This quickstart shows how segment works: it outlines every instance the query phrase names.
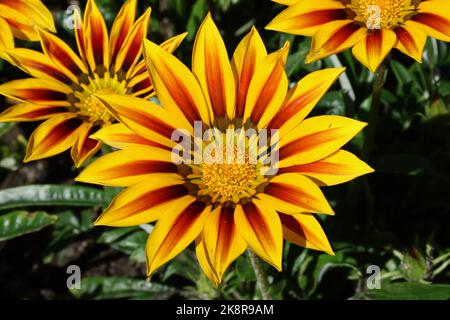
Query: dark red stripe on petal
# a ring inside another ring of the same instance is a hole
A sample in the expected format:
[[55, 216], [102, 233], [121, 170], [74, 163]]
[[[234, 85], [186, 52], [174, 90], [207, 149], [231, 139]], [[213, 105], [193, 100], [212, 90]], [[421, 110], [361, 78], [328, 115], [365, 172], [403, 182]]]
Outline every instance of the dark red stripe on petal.
[[395, 28], [395, 32], [399, 40], [408, 52], [410, 52], [414, 53], [419, 51], [419, 48], [418, 48], [414, 39], [409, 32], [405, 29], [401, 27]]
[[251, 119], [253, 123], [258, 123], [261, 118], [272, 100], [275, 92], [280, 83], [281, 80], [284, 73], [284, 66], [279, 62], [277, 62], [269, 77], [267, 78], [266, 82], [261, 90], [260, 94], [256, 102], [253, 110], [251, 115]]
[[322, 131], [309, 135], [303, 137], [293, 141], [285, 145], [280, 148], [279, 155], [280, 159], [284, 159], [296, 154], [296, 153], [310, 150], [322, 143], [335, 139], [337, 133], [343, 129], [339, 128], [327, 129], [329, 130]]
[[122, 65], [121, 69], [124, 70], [128, 71], [133, 65], [136, 59], [140, 52], [140, 50], [142, 46], [142, 42], [146, 33], [144, 29], [139, 27], [139, 31], [133, 39], [132, 43], [128, 49], [125, 59]]
[[182, 185], [173, 185], [175, 186], [170, 186], [151, 191], [142, 195], [136, 199], [130, 202], [124, 207], [122, 207], [125, 213], [124, 215], [121, 215], [120, 219], [134, 215], [140, 213], [153, 207], [166, 202], [183, 196], [187, 194], [187, 189]]
[[236, 230], [234, 224], [234, 207], [228, 206], [221, 209], [218, 231], [218, 234], [216, 247], [216, 262], [218, 259], [219, 256], [223, 264], [227, 260], [229, 253], [229, 247], [235, 235]]
[[113, 167], [104, 172], [109, 177], [107, 178], [113, 179], [128, 176], [133, 176], [145, 174], [156, 173], [177, 173], [177, 167], [174, 163], [162, 161], [146, 160], [140, 161], [134, 161], [124, 164]]
[[35, 69], [45, 73], [53, 78], [66, 84], [70, 84], [73, 82], [67, 76], [55, 67], [49, 65], [43, 64], [37, 61], [30, 59], [23, 59], [19, 62], [25, 67]]
[[28, 89], [15, 89], [14, 95], [22, 99], [30, 100], [35, 102], [52, 101], [66, 101], [68, 97], [64, 93], [48, 89], [40, 88], [32, 88]]
[[171, 150], [173, 149], [169, 147], [146, 139], [138, 135], [134, 134], [115, 134], [113, 139], [107, 141], [115, 142], [130, 143], [140, 144], [158, 147], [167, 150]]
[[379, 30], [373, 30], [369, 33], [367, 34], [366, 38], [366, 42], [367, 54], [369, 58], [372, 57], [375, 59], [381, 56], [382, 45], [383, 35], [381, 29]]
[[284, 227], [288, 229], [292, 232], [296, 234], [305, 239], [306, 239], [306, 236], [300, 223], [294, 218], [290, 215], [284, 214], [279, 213], [279, 215], [281, 222], [283, 226]]
[[211, 103], [215, 116], [221, 117], [226, 115], [226, 106], [225, 81], [223, 72], [222, 68], [219, 64], [218, 55], [220, 54], [215, 50], [211, 50], [211, 48], [206, 48], [205, 57], [205, 67], [206, 79]]
[[64, 48], [60, 47], [57, 42], [53, 41], [49, 41], [49, 37], [42, 37], [43, 45], [46, 47], [50, 54], [52, 58], [57, 60], [66, 68], [75, 75], [83, 74], [82, 73], [82, 71], [78, 66], [73, 60], [70, 55], [66, 52]]
[[82, 159], [90, 152], [95, 148], [97, 147], [100, 142], [97, 140], [91, 139], [89, 136], [93, 134], [94, 132], [98, 130], [98, 128], [94, 126], [90, 128], [89, 132], [86, 136], [85, 140], [83, 141], [81, 149], [79, 152], [79, 158]]
[[315, 212], [317, 209], [307, 204], [312, 202], [316, 202], [316, 199], [311, 197], [309, 194], [304, 192], [300, 189], [294, 186], [286, 184], [278, 183], [269, 183], [269, 185], [264, 189], [264, 193], [272, 196], [287, 202]]
[[290, 28], [302, 29], [320, 25], [324, 24], [328, 22], [338, 20], [342, 20], [346, 19], [346, 12], [342, 9], [329, 9], [323, 10], [315, 11], [299, 15], [292, 18], [293, 22]]
[[302, 95], [291, 101], [280, 110], [271, 121], [268, 126], [268, 128], [273, 129], [278, 129], [288, 120], [302, 109], [313, 101], [318, 95], [321, 90], [321, 84], [318, 84], [315, 89], [310, 90], [307, 94]]
[[152, 116], [149, 114], [140, 112], [140, 111], [132, 109], [124, 108], [123, 113], [127, 116], [125, 117], [155, 132], [167, 137], [171, 137], [172, 133], [173, 133], [174, 129], [161, 121], [157, 118]]
[[201, 216], [201, 212], [202, 213], [206, 206], [203, 202], [195, 201], [180, 213], [176, 220], [167, 234], [165, 241], [163, 241], [156, 254], [162, 257], [168, 256], [176, 244], [191, 227]]
[[361, 28], [356, 24], [351, 23], [344, 26], [339, 29], [331, 36], [329, 40], [326, 41], [322, 47], [323, 50], [329, 52], [337, 50], [343, 43], [357, 31]]
[[263, 217], [261, 213], [257, 207], [253, 202], [243, 205], [243, 209], [246, 215], [246, 217], [250, 225], [256, 236], [261, 244], [271, 244], [273, 243], [271, 235], [269, 231], [270, 227], [266, 222]]
[[256, 59], [254, 50], [247, 50], [245, 55], [241, 77], [239, 83], [236, 99], [236, 117], [243, 117], [245, 110], [245, 106], [248, 93], [248, 89], [251, 81], [254, 74], [256, 65], [255, 64]]
[[36, 118], [40, 118], [46, 116], [64, 112], [68, 111], [67, 110], [67, 109], [63, 107], [60, 107], [56, 108], [44, 108], [36, 110], [21, 114], [20, 116], [16, 116], [15, 118], [19, 117], [24, 118], [32, 119]]
[[[152, 88], [152, 84], [150, 78], [146, 78], [144, 79], [133, 86], [132, 89], [133, 92], [139, 92], [143, 90], [151, 90]], [[147, 92], [146, 94], [148, 94]]]
[[418, 14], [412, 18], [413, 20], [426, 25], [436, 30], [441, 33], [446, 34], [444, 35], [450, 36], [450, 20], [438, 15], [430, 13], [420, 13]]
[[47, 136], [42, 141], [37, 148], [41, 150], [46, 150], [52, 148], [53, 146], [66, 139], [82, 124], [81, 120], [77, 118], [69, 118], [59, 124], [52, 129]]

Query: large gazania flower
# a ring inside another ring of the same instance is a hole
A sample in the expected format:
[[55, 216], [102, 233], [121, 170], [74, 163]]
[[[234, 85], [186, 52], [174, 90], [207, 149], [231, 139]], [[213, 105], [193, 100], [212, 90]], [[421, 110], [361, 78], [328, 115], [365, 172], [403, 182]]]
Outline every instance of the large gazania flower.
[[[9, 108], [0, 115], [0, 121], [30, 121], [47, 120], [37, 127], [30, 138], [24, 162], [53, 156], [71, 148], [71, 154], [76, 166], [80, 166], [100, 148], [101, 143], [88, 137], [100, 128], [112, 124], [114, 119], [108, 111], [92, 95], [102, 93], [114, 93], [147, 98], [155, 94], [142, 57], [142, 42], [146, 37], [150, 14], [150, 8], [135, 22], [136, 0], [129, 0], [124, 4], [114, 22], [109, 36], [101, 13], [93, 0], [88, 0], [83, 21], [77, 12], [75, 16], [75, 31], [78, 48], [81, 58], [76, 55], [69, 46], [56, 36], [38, 28], [38, 31], [44, 53], [22, 48], [18, 48], [5, 52], [12, 62], [33, 77], [10, 82], [0, 85], [0, 94], [22, 102]], [[186, 34], [182, 34], [166, 41], [161, 45], [165, 50], [174, 51]]]
[[307, 57], [307, 63], [313, 62], [333, 54], [343, 51], [352, 47], [353, 54], [359, 61], [373, 72], [375, 71], [390, 51], [395, 48], [421, 63], [423, 49], [426, 41], [427, 35], [443, 41], [450, 41], [450, 0], [322, 0], [318, 1], [304, 0], [271, 0], [289, 6], [270, 22], [266, 29], [313, 37], [310, 53]]
[[[162, 107], [153, 104], [149, 101], [117, 95], [98, 95], [100, 99], [121, 123], [103, 129], [95, 134], [96, 138], [122, 149], [102, 157], [91, 164], [77, 177], [78, 181], [128, 188], [118, 195], [95, 224], [122, 227], [158, 221], [147, 242], [148, 275], [179, 253], [195, 240], [198, 260], [205, 273], [217, 287], [228, 266], [249, 247], [264, 260], [281, 270], [283, 238], [301, 246], [333, 254], [322, 228], [312, 213], [334, 214], [319, 186], [340, 184], [373, 170], [349, 152], [339, 149], [364, 127], [365, 123], [339, 116], [322, 116], [304, 119], [344, 69], [327, 69], [309, 74], [288, 91], [288, 78], [284, 70], [289, 46], [268, 55], [257, 30], [253, 29], [239, 44], [230, 63], [224, 43], [212, 19], [208, 14], [197, 33], [193, 53], [192, 72], [175, 57], [149, 41], [145, 41], [144, 52], [148, 70]], [[226, 129], [255, 129], [253, 136], [227, 140], [233, 147], [239, 140], [251, 149], [251, 142], [262, 136], [263, 129], [278, 130], [279, 143], [271, 136], [270, 148], [258, 149], [256, 161], [252, 162], [246, 149], [231, 154], [230, 160], [218, 161], [220, 152], [216, 143]], [[177, 164], [178, 143], [173, 140], [180, 134], [183, 139], [205, 133], [208, 128], [216, 133], [209, 143], [195, 140], [194, 159], [199, 153], [199, 145], [205, 151], [213, 144], [210, 158]], [[278, 152], [280, 161], [271, 162], [280, 169], [265, 175], [270, 168], [266, 161]], [[199, 132], [199, 120], [203, 130]]]
[[40, 40], [37, 33], [33, 27], [35, 26], [54, 32], [56, 31], [52, 15], [50, 12], [40, 0], [0, 0], [0, 57], [2, 51], [14, 48], [14, 37], [25, 40], [35, 41]]

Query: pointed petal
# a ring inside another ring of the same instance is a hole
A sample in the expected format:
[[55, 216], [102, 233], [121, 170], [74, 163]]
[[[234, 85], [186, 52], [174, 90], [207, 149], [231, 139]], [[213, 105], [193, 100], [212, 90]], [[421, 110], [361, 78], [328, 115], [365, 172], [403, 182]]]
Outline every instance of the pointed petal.
[[81, 125], [79, 129], [79, 133], [76, 141], [71, 150], [71, 156], [73, 160], [76, 167], [78, 168], [81, 166], [89, 159], [99, 150], [101, 146], [101, 142], [94, 140], [89, 137], [94, 130], [96, 130], [92, 123], [85, 122]]
[[359, 60], [366, 67], [373, 72], [375, 72], [391, 50], [395, 44], [397, 39], [395, 32], [391, 30], [383, 29], [378, 30], [374, 30], [371, 32], [366, 34], [366, 37], [359, 42], [353, 47], [352, 51], [355, 58]]
[[80, 55], [86, 67], [88, 67], [87, 60], [86, 38], [85, 36], [86, 32], [84, 26], [79, 10], [75, 10], [74, 15], [74, 32], [78, 49]]
[[412, 20], [420, 24], [422, 29], [430, 36], [439, 40], [450, 42], [450, 19], [448, 13], [450, 10], [450, 5], [448, 1], [422, 1], [418, 7], [419, 13], [411, 18]]
[[104, 143], [115, 148], [122, 149], [127, 149], [134, 146], [138, 146], [142, 145], [147, 146], [152, 146], [160, 148], [166, 148], [167, 150], [171, 150], [171, 148], [157, 143], [146, 139], [135, 133], [125, 125], [121, 123], [117, 123], [104, 127], [93, 134], [91, 138], [102, 141]]
[[129, 96], [110, 94], [112, 95], [99, 95], [98, 97], [118, 121], [122, 122], [133, 131], [144, 138], [172, 147], [176, 144], [171, 138], [173, 133], [179, 128], [186, 128], [192, 135], [193, 129], [184, 122], [179, 121], [185, 119], [176, 119], [164, 108], [149, 101]]
[[282, 167], [309, 163], [323, 159], [335, 152], [350, 140], [367, 125], [366, 123], [340, 116], [317, 116], [305, 120], [292, 131], [280, 140], [279, 156], [280, 160], [279, 166]]
[[330, 0], [313, 1], [305, 0], [307, 1], [300, 0], [295, 3], [284, 10], [273, 19], [266, 27], [266, 29], [289, 33], [291, 34], [311, 36], [323, 25], [329, 22], [337, 20], [346, 20], [345, 6], [342, 2]]
[[27, 162], [50, 157], [63, 152], [70, 148], [75, 142], [78, 135], [78, 130], [82, 122], [76, 118], [76, 114], [72, 113], [63, 113], [65, 114], [58, 115], [44, 122], [37, 127], [32, 134], [29, 140], [24, 161]]
[[64, 107], [35, 105], [26, 103], [17, 104], [10, 107], [4, 111], [0, 115], [0, 122], [16, 122], [35, 121], [48, 119], [60, 113], [68, 112], [66, 111], [68, 110]]
[[317, 103], [325, 94], [338, 77], [345, 71], [345, 68], [331, 68], [313, 72], [309, 74], [302, 79], [290, 90], [283, 106], [270, 122], [267, 128], [280, 130], [280, 137], [287, 134], [304, 120]]
[[147, 37], [147, 31], [150, 18], [151, 9], [149, 8], [136, 22], [131, 29], [118, 53], [115, 63], [114, 67], [116, 72], [120, 70], [124, 70], [126, 72], [134, 67], [139, 59], [141, 58], [142, 52], [142, 44], [143, 40]]
[[311, 163], [282, 168], [278, 172], [279, 174], [293, 172], [299, 173], [314, 179], [316, 181], [321, 185], [328, 186], [339, 184], [349, 181], [368, 173], [374, 172], [374, 170], [364, 162], [351, 153], [343, 150], [338, 150], [337, 152], [321, 160]]
[[111, 30], [109, 48], [111, 60], [110, 61], [114, 63], [118, 54], [124, 43], [126, 38], [130, 31], [135, 21], [136, 8], [137, 4], [137, 0], [127, 0], [122, 6], [120, 10], [113, 23]]
[[225, 207], [219, 206], [209, 215], [205, 223], [203, 231], [203, 239], [206, 249], [206, 253], [217, 276], [218, 283], [220, 283], [225, 272], [230, 264], [245, 251], [247, 244], [238, 231], [234, 221], [234, 207]]
[[281, 272], [282, 266], [282, 256], [283, 240], [281, 223], [278, 214], [270, 206], [266, 206], [261, 200], [256, 199], [251, 202], [244, 205], [237, 205], [234, 217], [237, 228], [239, 232], [253, 251], [263, 259], [272, 265]]
[[91, 71], [95, 72], [98, 66], [103, 66], [107, 70], [109, 67], [109, 54], [108, 33], [104, 19], [94, 0], [88, 0], [85, 10], [84, 19], [84, 27], [86, 31], [86, 40], [87, 58]]
[[328, 23], [320, 27], [314, 35], [312, 40], [310, 52], [306, 58], [306, 63], [311, 63], [333, 54], [336, 54], [352, 47], [362, 39], [366, 33], [366, 29], [362, 28], [351, 20], [336, 20]]
[[230, 119], [234, 112], [236, 87], [233, 74], [225, 45], [218, 29], [209, 13], [198, 30], [195, 40], [192, 61], [192, 68], [193, 72], [197, 77], [213, 113], [217, 117], [225, 117], [227, 114]]
[[285, 239], [299, 246], [310, 249], [322, 251], [331, 255], [335, 255], [322, 228], [314, 216], [310, 214], [306, 214], [284, 215], [286, 214], [279, 214], [283, 229], [283, 235]]
[[202, 230], [205, 219], [209, 213], [211, 208], [206, 206], [203, 202], [197, 201], [193, 197], [189, 197], [182, 203], [178, 203], [169, 209], [158, 221], [147, 242], [147, 254], [148, 276], [152, 275], [154, 271], [177, 255], [196, 239]]
[[181, 176], [175, 177], [173, 175], [161, 173], [150, 176], [147, 180], [129, 187], [120, 193], [114, 198], [109, 206], [95, 222], [95, 225], [104, 225], [117, 227], [134, 226], [154, 221], [167, 214], [170, 207], [179, 201], [185, 202], [186, 198], [193, 199], [193, 196], [187, 196], [188, 191], [183, 185], [184, 181]]
[[145, 72], [134, 77], [128, 82], [127, 86], [131, 91], [133, 95], [133, 96], [140, 97], [149, 95], [153, 95], [155, 94], [154, 89], [148, 74], [145, 69]]
[[56, 67], [54, 62], [46, 55], [34, 50], [23, 48], [18, 48], [7, 51], [7, 54], [11, 60], [13, 64], [20, 68], [27, 73], [36, 78], [40, 78], [59, 81], [64, 84], [68, 85], [72, 84], [72, 80]]
[[258, 198], [262, 199], [266, 203], [270, 203], [276, 211], [289, 214], [304, 213], [322, 213], [331, 215], [335, 215], [327, 200], [318, 186], [308, 178], [298, 173], [287, 173], [275, 176], [265, 188], [263, 193], [258, 194]]
[[78, 83], [78, 77], [82, 74], [87, 74], [87, 70], [83, 63], [80, 59], [66, 43], [54, 35], [42, 30], [38, 29], [38, 31], [41, 41], [41, 45], [43, 49], [45, 54], [55, 63], [58, 68], [66, 74], [73, 82]]
[[189, 33], [185, 32], [183, 33], [182, 33], [173, 37], [172, 37], [160, 44], [160, 47], [170, 53], [173, 53], [179, 46], [188, 34]]
[[288, 87], [288, 80], [285, 71], [285, 56], [289, 49], [289, 45], [275, 53], [268, 55], [260, 64], [254, 75], [249, 87], [244, 115], [244, 124], [248, 118], [255, 124], [258, 124], [258, 128], [265, 128], [272, 117], [281, 107], [284, 101]]
[[398, 27], [394, 30], [396, 34], [398, 41], [395, 46], [398, 50], [411, 57], [421, 64], [423, 52], [427, 37], [426, 33], [422, 29], [420, 25], [412, 21], [406, 21], [403, 25]]
[[234, 53], [232, 61], [232, 66], [237, 84], [236, 107], [235, 116], [241, 118], [244, 116], [245, 105], [247, 97], [249, 86], [255, 72], [259, 67], [262, 60], [267, 56], [267, 52], [263, 42], [257, 30], [253, 27], [249, 33], [241, 40]]
[[195, 242], [196, 253], [197, 259], [202, 270], [206, 276], [210, 279], [213, 284], [215, 288], [218, 288], [220, 282], [218, 279], [217, 275], [214, 270], [208, 255], [207, 255], [202, 233], [197, 237], [197, 238]]
[[57, 82], [43, 79], [27, 78], [29, 79], [23, 79], [11, 81], [0, 85], [0, 94], [19, 101], [50, 106], [68, 106], [72, 105], [67, 100], [67, 95], [73, 91], [70, 88]]
[[3, 30], [0, 34], [0, 55], [3, 51], [8, 50], [15, 48], [14, 47], [14, 40], [13, 35], [7, 22], [1, 16], [0, 18], [0, 30]]
[[203, 92], [196, 78], [184, 64], [168, 52], [152, 42], [144, 40], [144, 54], [148, 70], [157, 95], [162, 104], [169, 112], [173, 118], [186, 118], [189, 123], [193, 125], [194, 121], [200, 120], [206, 123], [210, 123], [208, 109]]
[[15, 36], [18, 38], [25, 40], [35, 41], [40, 40], [33, 27], [35, 25], [41, 28], [46, 29], [52, 32], [56, 32], [54, 21], [51, 13], [43, 3], [39, 0], [2, 0], [0, 3], [0, 12], [2, 12], [2, 16], [7, 20], [11, 27]]
[[78, 181], [113, 186], [130, 186], [145, 180], [151, 175], [163, 173], [177, 173], [177, 167], [172, 161], [172, 155], [171, 151], [149, 146], [132, 147], [127, 150], [122, 150], [110, 153], [101, 157], [89, 165], [76, 179]]

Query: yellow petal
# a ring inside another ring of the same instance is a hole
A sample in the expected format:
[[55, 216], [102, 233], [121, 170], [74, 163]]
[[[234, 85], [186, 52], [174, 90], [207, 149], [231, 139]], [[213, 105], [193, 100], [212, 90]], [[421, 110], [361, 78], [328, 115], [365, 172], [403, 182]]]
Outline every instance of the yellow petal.
[[319, 28], [313, 37], [310, 51], [306, 59], [306, 63], [311, 63], [331, 55], [339, 53], [352, 47], [362, 39], [363, 39], [366, 33], [366, 29], [362, 28], [351, 20], [336, 20], [328, 23]]
[[420, 27], [430, 36], [439, 40], [450, 42], [450, 19], [448, 13], [450, 10], [450, 5], [448, 1], [421, 1], [418, 8], [419, 13], [411, 18], [412, 20], [420, 24]]
[[177, 255], [196, 239], [202, 230], [205, 219], [210, 211], [211, 207], [207, 207], [203, 202], [195, 201], [194, 196], [186, 199], [183, 203], [180, 202], [170, 208], [158, 221], [147, 242], [147, 261], [148, 269], [147, 273], [150, 277], [155, 270]]
[[265, 128], [267, 124], [278, 111], [281, 107], [284, 101], [288, 87], [288, 80], [285, 71], [285, 57], [289, 49], [288, 43], [284, 48], [275, 53], [269, 55], [261, 62], [259, 67], [254, 74], [248, 90], [246, 105], [244, 113], [244, 123], [248, 118], [254, 123], [258, 125], [258, 128]]
[[14, 47], [14, 40], [13, 35], [7, 22], [1, 16], [0, 19], [0, 31], [1, 29], [0, 36], [0, 55], [1, 55], [3, 51], [13, 49]]
[[78, 181], [113, 186], [130, 186], [145, 180], [153, 174], [170, 173], [177, 174], [177, 167], [172, 161], [172, 155], [171, 151], [149, 146], [135, 146], [135, 147], [110, 153], [101, 157], [89, 165], [76, 179]]
[[0, 122], [22, 122], [43, 120], [48, 119], [58, 114], [67, 112], [67, 109], [64, 107], [35, 105], [26, 103], [21, 103], [12, 106], [7, 109], [0, 114]]
[[99, 150], [101, 146], [101, 142], [94, 140], [89, 137], [92, 132], [95, 128], [92, 123], [85, 122], [80, 126], [78, 136], [76, 141], [72, 147], [71, 152], [71, 156], [73, 160], [76, 167], [78, 168], [84, 164], [88, 160]]
[[156, 92], [161, 103], [175, 119], [186, 118], [191, 127], [195, 121], [200, 120], [206, 123], [210, 123], [208, 109], [203, 92], [196, 78], [184, 64], [168, 52], [152, 42], [144, 40], [144, 55], [149, 73]]
[[110, 37], [109, 48], [111, 61], [114, 62], [122, 46], [134, 23], [137, 3], [137, 0], [127, 0], [122, 6], [112, 25]]
[[273, 19], [266, 27], [266, 29], [284, 32], [293, 34], [311, 36], [323, 25], [329, 22], [337, 20], [346, 20], [345, 5], [339, 1], [327, 0], [314, 1], [306, 0], [299, 0], [284, 10]]
[[229, 265], [239, 256], [244, 252], [247, 246], [246, 242], [241, 236], [238, 231], [234, 221], [234, 207], [225, 207], [219, 206], [207, 217], [203, 231], [203, 239], [206, 250], [206, 254], [210, 262], [219, 283], [222, 281], [222, 278]]
[[351, 153], [343, 150], [338, 150], [337, 152], [325, 158], [315, 162], [283, 168], [279, 169], [279, 174], [291, 172], [296, 172], [307, 176], [314, 179], [316, 181], [321, 185], [329, 186], [343, 183], [354, 179], [365, 174], [373, 172], [374, 170], [364, 162]]
[[95, 2], [95, 0], [88, 0], [85, 10], [84, 19], [84, 28], [86, 31], [86, 42], [87, 58], [91, 71], [95, 72], [98, 66], [104, 66], [107, 70], [110, 64], [109, 57], [109, 53], [108, 34], [105, 22], [102, 15]]
[[146, 38], [151, 11], [150, 7], [136, 22], [133, 26], [119, 51], [116, 59], [114, 68], [117, 73], [119, 70], [123, 70], [126, 72], [134, 67], [139, 59], [141, 58], [142, 52], [142, 41]]
[[111, 125], [106, 126], [99, 130], [91, 136], [91, 138], [102, 141], [104, 143], [115, 148], [122, 149], [126, 149], [135, 146], [145, 145], [158, 147], [161, 148], [167, 148], [168, 151], [172, 149], [152, 141], [146, 139], [135, 133], [130, 129], [121, 123], [116, 123]]
[[172, 37], [160, 44], [160, 47], [170, 53], [173, 53], [179, 46], [188, 34], [189, 33], [185, 32], [183, 33], [182, 33], [173, 37]]
[[279, 214], [283, 229], [283, 235], [285, 239], [297, 245], [310, 249], [322, 251], [331, 255], [335, 255], [322, 228], [314, 216], [310, 214], [299, 214], [291, 215]]
[[283, 240], [281, 223], [278, 215], [274, 209], [270, 206], [266, 206], [261, 200], [256, 199], [244, 205], [237, 205], [234, 217], [237, 228], [239, 232], [253, 251], [260, 257], [272, 265], [281, 272], [282, 266], [282, 256]]
[[319, 116], [306, 119], [298, 126], [280, 140], [280, 144], [279, 155], [280, 161], [279, 165], [281, 168], [289, 166], [309, 163], [320, 160], [334, 153], [349, 141], [366, 126], [366, 123], [340, 116], [331, 116]]
[[307, 177], [297, 173], [286, 173], [275, 176], [265, 188], [263, 193], [258, 194], [258, 198], [262, 199], [266, 204], [270, 204], [277, 211], [289, 214], [304, 213], [320, 213], [334, 215], [334, 212], [319, 187]]
[[64, 113], [51, 118], [44, 122], [37, 127], [32, 134], [29, 140], [24, 161], [27, 162], [50, 157], [63, 152], [70, 148], [76, 141], [78, 134], [78, 130], [82, 122], [76, 118], [76, 114], [72, 113]]
[[236, 88], [233, 74], [225, 45], [219, 31], [214, 22], [209, 13], [200, 26], [195, 39], [192, 62], [192, 69], [199, 81], [208, 102], [215, 117], [225, 117], [227, 114], [230, 119], [234, 113]]
[[423, 52], [425, 45], [427, 37], [426, 33], [422, 30], [421, 25], [412, 21], [406, 21], [403, 25], [398, 27], [394, 30], [397, 36], [398, 40], [395, 46], [398, 50], [411, 57], [421, 64]]
[[134, 226], [154, 221], [158, 219], [163, 215], [167, 214], [169, 208], [173, 205], [180, 201], [183, 202], [186, 198], [193, 199], [193, 196], [187, 196], [187, 190], [183, 185], [184, 181], [181, 176], [175, 177], [174, 175], [161, 173], [152, 175], [145, 180], [126, 189], [120, 193], [114, 198], [109, 206], [95, 222], [95, 225], [104, 225], [117, 227]]
[[353, 47], [352, 51], [355, 58], [359, 60], [366, 67], [373, 72], [375, 72], [391, 50], [397, 41], [397, 37], [395, 33], [391, 30], [383, 29], [378, 30], [374, 30], [371, 32], [366, 34], [366, 37], [359, 42]]
[[27, 78], [27, 79], [14, 80], [0, 85], [0, 94], [19, 101], [50, 106], [71, 106], [70, 102], [66, 100], [68, 94], [72, 93], [71, 88], [58, 82], [44, 79]]
[[206, 276], [210, 279], [216, 289], [218, 287], [220, 283], [216, 274], [213, 268], [210, 260], [206, 253], [206, 249], [204, 244], [202, 232], [197, 238], [195, 243], [196, 253], [197, 259], [201, 268]]
[[73, 51], [64, 41], [52, 34], [38, 28], [38, 33], [40, 37], [41, 41], [41, 45], [45, 54], [50, 58], [61, 71], [74, 82], [77, 83], [79, 82], [78, 77], [82, 74], [88, 74], [87, 70], [84, 64], [80, 59]]
[[232, 67], [237, 84], [236, 103], [235, 117], [243, 118], [245, 107], [249, 86], [255, 72], [259, 67], [262, 60], [267, 56], [267, 52], [263, 42], [258, 32], [255, 27], [252, 27], [251, 31], [241, 40], [234, 53], [232, 61]]
[[171, 139], [173, 133], [180, 128], [186, 128], [192, 135], [193, 129], [185, 123], [183, 118], [179, 119], [174, 118], [166, 109], [149, 101], [129, 96], [111, 94], [109, 95], [98, 95], [98, 97], [118, 121], [122, 122], [137, 134], [145, 138], [171, 147], [175, 145], [175, 141]]
[[273, 129], [279, 129], [280, 137], [284, 136], [301, 123], [340, 75], [344, 72], [345, 68], [331, 68], [312, 72], [299, 81], [289, 92], [281, 110], [279, 111], [269, 123], [268, 128]]

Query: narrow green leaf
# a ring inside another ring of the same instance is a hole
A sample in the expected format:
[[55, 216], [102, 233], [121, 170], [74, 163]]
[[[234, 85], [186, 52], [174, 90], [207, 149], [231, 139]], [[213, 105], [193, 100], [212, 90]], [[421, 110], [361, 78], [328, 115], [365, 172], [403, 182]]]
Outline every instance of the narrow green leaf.
[[26, 211], [14, 211], [0, 216], [0, 241], [11, 239], [22, 235], [38, 231], [49, 225], [53, 224], [57, 221], [58, 217], [55, 215], [50, 215], [44, 212], [40, 211], [30, 213]]
[[426, 284], [411, 282], [406, 282], [402, 283], [396, 283], [388, 284], [382, 283], [381, 289], [376, 289], [368, 291], [364, 294], [366, 298], [377, 300], [446, 300], [450, 299], [450, 285], [446, 284]]

